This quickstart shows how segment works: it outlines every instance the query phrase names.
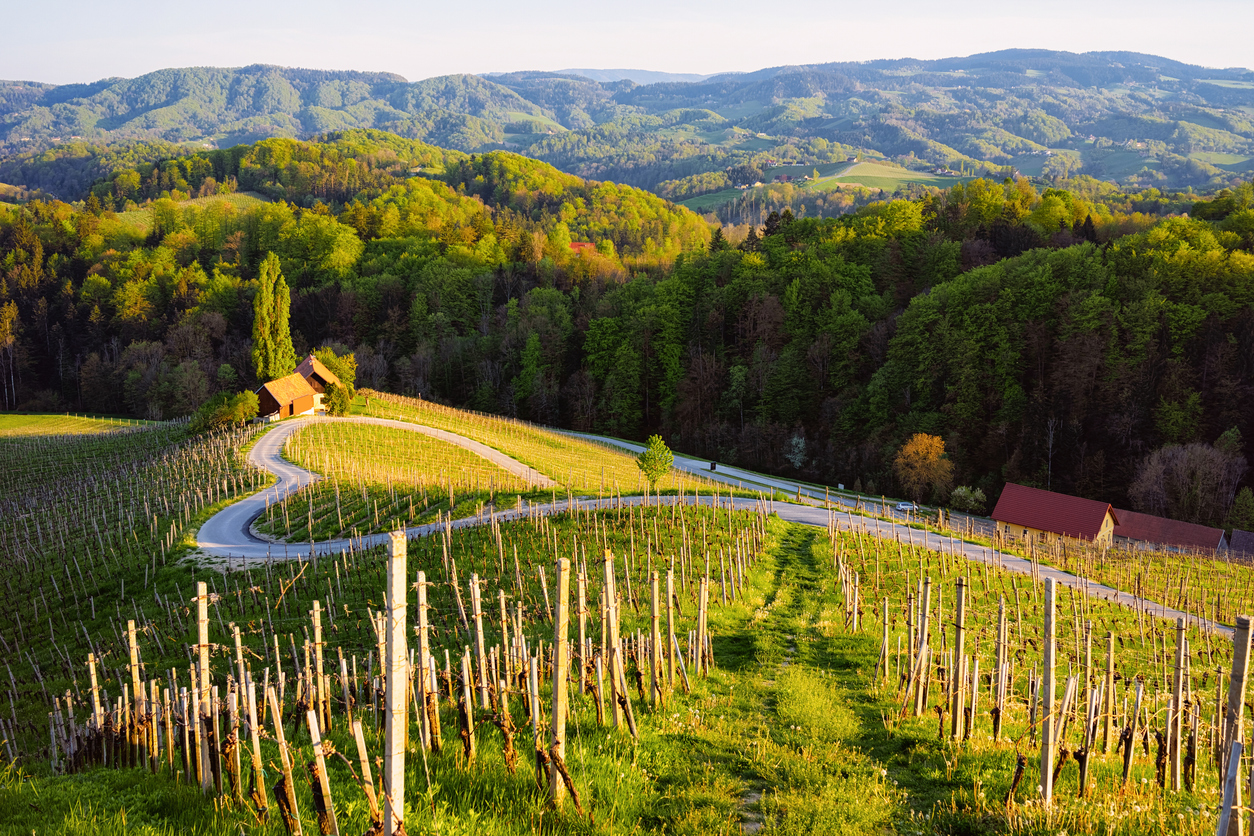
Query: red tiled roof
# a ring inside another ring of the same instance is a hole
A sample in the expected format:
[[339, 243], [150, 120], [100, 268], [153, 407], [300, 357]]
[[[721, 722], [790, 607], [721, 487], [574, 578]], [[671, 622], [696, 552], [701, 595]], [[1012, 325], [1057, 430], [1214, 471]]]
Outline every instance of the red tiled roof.
[[596, 245], [590, 242], [571, 242], [569, 246], [571, 250], [577, 253], [581, 253], [585, 251], [595, 251]]
[[1219, 549], [1224, 536], [1224, 530], [1116, 508], [1115, 512], [1118, 522], [1113, 532], [1116, 536], [1159, 544], [1188, 548]]
[[1006, 483], [991, 517], [996, 521], [1092, 541], [1099, 534], [1107, 512], [1112, 514], [1118, 524], [1118, 516], [1110, 504], [1052, 492], [1011, 483]]
[[1254, 557], [1254, 533], [1247, 531], [1234, 528], [1229, 545], [1230, 552], [1241, 553]]
[[314, 391], [303, 376], [297, 372], [287, 376], [265, 383], [258, 391], [265, 388], [280, 406], [292, 403], [300, 397], [315, 395]]
[[295, 372], [307, 380], [315, 373], [326, 384], [342, 385], [337, 376], [333, 373], [311, 353], [297, 366]]

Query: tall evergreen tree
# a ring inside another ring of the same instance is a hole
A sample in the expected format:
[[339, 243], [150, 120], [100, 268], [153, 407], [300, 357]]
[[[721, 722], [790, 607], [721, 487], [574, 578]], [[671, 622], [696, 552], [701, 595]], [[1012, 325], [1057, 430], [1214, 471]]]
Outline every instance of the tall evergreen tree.
[[273, 270], [277, 277], [275, 281], [273, 295], [274, 305], [273, 326], [274, 332], [274, 353], [272, 371], [273, 377], [281, 377], [292, 373], [297, 365], [297, 360], [291, 339], [290, 324], [290, 311], [291, 297], [289, 287], [284, 277], [279, 272], [278, 258], [271, 254], [266, 261], [273, 259]]
[[257, 380], [263, 383], [271, 379], [269, 375], [273, 353], [273, 316], [274, 312], [273, 281], [267, 269], [269, 258], [263, 263], [253, 301], [254, 315], [252, 338], [252, 361]]
[[254, 297], [254, 314], [252, 358], [258, 381], [264, 382], [290, 374], [296, 366], [296, 360], [290, 334], [290, 290], [280, 271], [280, 264], [276, 255], [270, 252], [262, 263], [259, 274], [257, 291]]

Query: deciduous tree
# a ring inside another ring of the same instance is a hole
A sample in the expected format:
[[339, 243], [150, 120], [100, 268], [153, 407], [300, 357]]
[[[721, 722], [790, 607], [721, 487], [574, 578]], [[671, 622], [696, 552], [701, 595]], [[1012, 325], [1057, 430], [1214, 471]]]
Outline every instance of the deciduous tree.
[[649, 437], [645, 450], [641, 452], [637, 458], [637, 464], [639, 468], [649, 482], [651, 491], [656, 491], [657, 484], [669, 471], [673, 464], [674, 458], [672, 453], [661, 436], [656, 434]]
[[897, 453], [893, 463], [894, 471], [905, 493], [916, 502], [921, 501], [928, 487], [942, 493], [948, 489], [952, 480], [953, 464], [946, 456], [944, 442], [940, 437], [919, 432], [910, 438]]

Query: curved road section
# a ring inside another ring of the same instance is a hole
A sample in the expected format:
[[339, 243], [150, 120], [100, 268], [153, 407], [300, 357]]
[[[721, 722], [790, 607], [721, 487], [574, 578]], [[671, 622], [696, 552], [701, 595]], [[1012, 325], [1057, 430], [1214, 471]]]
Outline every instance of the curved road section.
[[[340, 421], [375, 424], [417, 432], [466, 448], [533, 484], [547, 488], [556, 484], [553, 480], [502, 453], [470, 439], [433, 428], [389, 419], [353, 417], [304, 419], [284, 422], [263, 436], [249, 454], [249, 462], [278, 476], [277, 485], [233, 504], [211, 518], [200, 528], [197, 541], [201, 552], [218, 557], [254, 559], [295, 559], [384, 545], [389, 535], [381, 534], [317, 543], [273, 543], [258, 539], [249, 532], [250, 525], [271, 504], [321, 477], [282, 459], [282, 449], [289, 435], [316, 421]], [[844, 506], [831, 510], [810, 505], [762, 500], [770, 510], [787, 522], [826, 528], [833, 521], [841, 530], [857, 530], [878, 538], [897, 539], [935, 551], [944, 551], [981, 563], [1030, 576], [1034, 567], [1027, 559], [957, 538], [860, 515]], [[1036, 567], [1041, 579], [1053, 577], [1059, 585], [1130, 607], [1138, 606], [1138, 597], [1047, 566]], [[760, 485], [796, 492], [796, 483], [726, 467], [711, 473], [697, 467], [695, 461], [675, 459], [677, 467], [733, 484], [742, 480], [754, 489]], [[446, 527], [459, 528], [480, 525], [490, 518], [500, 523], [528, 515], [529, 509], [523, 508], [492, 512], [488, 518], [477, 517], [407, 528], [409, 538], [429, 535]], [[1230, 626], [1144, 599], [1148, 614], [1174, 620], [1179, 617], [1225, 635], [1232, 635]], [[577, 499], [573, 504], [578, 510], [614, 507], [620, 499]], [[637, 450], [644, 448], [615, 439], [570, 432], [565, 434], [608, 445]], [[531, 510], [547, 514], [569, 510], [572, 504], [565, 501], [534, 506]], [[762, 506], [757, 499], [729, 498], [739, 510], [754, 510]], [[711, 504], [713, 496], [683, 497], [688, 504]], [[645, 500], [641, 497], [622, 498], [622, 504], [641, 504]], [[678, 497], [660, 497], [662, 503], [679, 501]]]
[[[373, 424], [422, 434], [467, 449], [534, 486], [547, 489], [556, 485], [553, 480], [530, 467], [477, 441], [439, 429], [390, 419], [363, 417], [332, 418], [318, 417], [285, 421], [263, 435], [248, 454], [248, 462], [277, 476], [276, 484], [229, 506], [206, 521], [197, 533], [197, 544], [201, 552], [214, 556], [256, 559], [306, 556], [310, 554], [310, 544], [271, 543], [257, 538], [250, 531], [251, 524], [272, 504], [280, 502], [289, 495], [323, 478], [284, 459], [282, 454], [285, 443], [292, 434], [315, 423], [334, 422]], [[350, 540], [334, 540], [315, 545], [318, 554], [336, 553], [350, 548]], [[351, 541], [353, 547], [369, 546], [385, 540], [384, 535]], [[415, 534], [425, 533], [432, 525], [410, 530]]]

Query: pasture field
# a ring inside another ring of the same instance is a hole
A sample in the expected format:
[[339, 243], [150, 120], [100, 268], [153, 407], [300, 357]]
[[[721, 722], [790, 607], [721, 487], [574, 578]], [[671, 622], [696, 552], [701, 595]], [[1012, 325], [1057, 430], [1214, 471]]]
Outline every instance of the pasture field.
[[832, 178], [834, 182], [851, 183], [892, 192], [910, 183], [915, 183], [942, 188], [946, 188], [971, 178], [952, 177], [912, 171], [884, 164], [871, 162], [860, 162]]
[[1254, 156], [1219, 152], [1192, 152], [1189, 157], [1232, 171], [1243, 171], [1254, 166]]
[[0, 438], [30, 435], [40, 436], [103, 433], [126, 427], [140, 426], [142, 422], [131, 419], [99, 418], [65, 414], [0, 414]]
[[709, 212], [724, 204], [739, 198], [744, 193], [739, 189], [732, 188], [705, 194], [679, 201], [677, 204], [699, 213]]

